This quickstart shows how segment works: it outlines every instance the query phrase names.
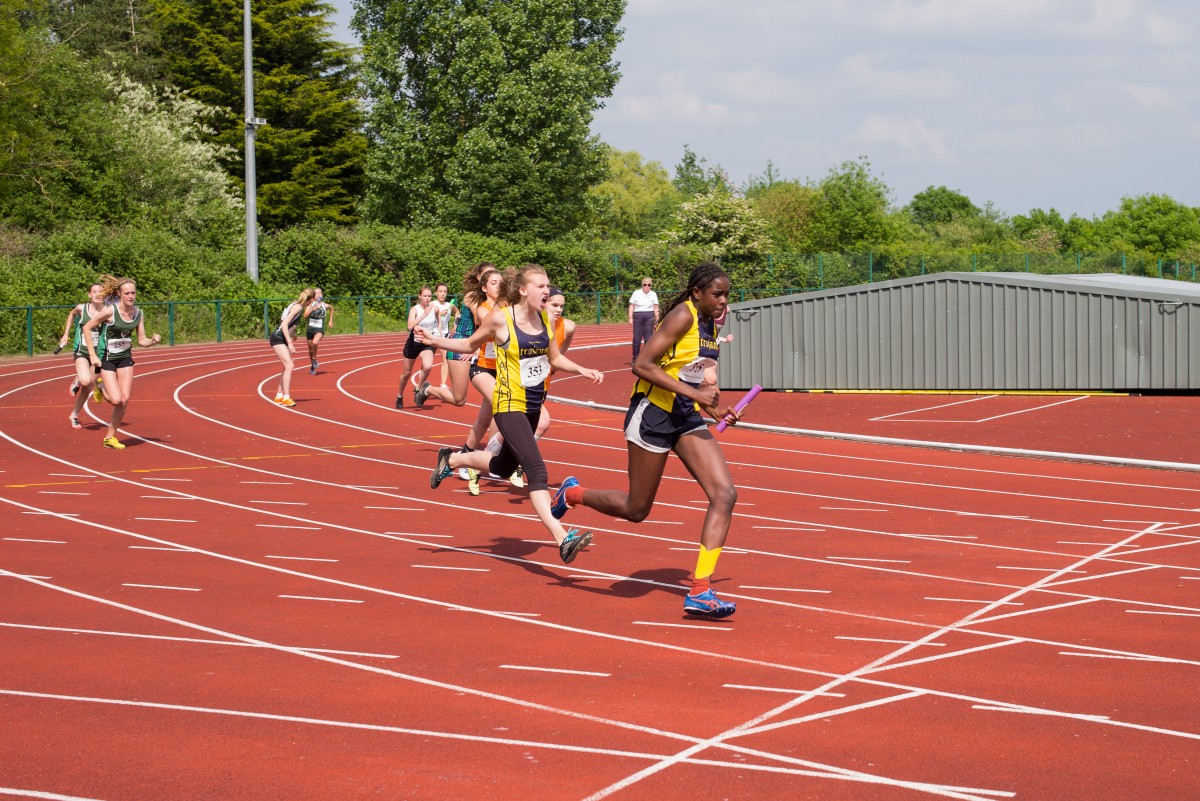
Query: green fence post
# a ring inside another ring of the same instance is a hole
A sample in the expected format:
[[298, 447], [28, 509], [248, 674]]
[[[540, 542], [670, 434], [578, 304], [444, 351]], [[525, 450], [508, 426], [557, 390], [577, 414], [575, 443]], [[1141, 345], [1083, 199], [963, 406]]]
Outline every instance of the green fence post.
[[216, 339], [217, 343], [222, 343], [222, 311], [221, 300], [215, 301], [216, 309]]
[[1077, 274], [1082, 272], [1081, 260], [1082, 254], [1077, 252], [1076, 257], [1076, 270]]
[[818, 262], [819, 284], [819, 289], [824, 289], [823, 258], [823, 253], [818, 254]]
[[868, 252], [868, 265], [869, 269], [868, 273], [869, 277], [868, 283], [873, 283], [873, 253]]
[[271, 331], [269, 313], [269, 301], [265, 299], [263, 301], [263, 314], [264, 334], [269, 335]]
[[27, 350], [28, 356], [32, 357], [34, 352], [33, 321], [33, 306], [27, 306], [26, 310]]
[[169, 346], [173, 346], [175, 343], [175, 304], [173, 301], [168, 303], [168, 342]]
[[925, 256], [921, 256], [920, 265], [921, 263], [921, 274], [923, 277], [926, 273], [926, 265]]
[[613, 254], [614, 286], [614, 292], [619, 292], [619, 254]]
[[1122, 270], [1122, 274], [1127, 274], [1127, 262], [1126, 255], [1123, 251], [1121, 255]]
[[1157, 277], [1162, 278], [1162, 258], [1158, 256], [1157, 263]]
[[358, 295], [357, 302], [358, 332], [360, 336], [364, 334], [364, 298]]
[[976, 252], [971, 254], [972, 258], [971, 260], [972, 266], [972, 273], [976, 272], [977, 266], [977, 256]]
[[601, 292], [595, 292], [596, 308], [596, 323], [598, 326], [601, 322]]
[[1028, 273], [1030, 272], [1030, 260], [1029, 255], [1027, 252], [1024, 257], [1025, 265], [1025, 272]]

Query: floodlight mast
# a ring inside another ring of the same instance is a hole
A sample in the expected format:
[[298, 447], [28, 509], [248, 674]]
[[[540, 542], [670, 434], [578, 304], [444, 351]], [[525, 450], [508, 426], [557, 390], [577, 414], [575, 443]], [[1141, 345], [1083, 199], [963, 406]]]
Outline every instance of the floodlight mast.
[[250, 0], [243, 1], [244, 74], [245, 114], [245, 196], [246, 218], [246, 271], [252, 281], [257, 282], [259, 277], [258, 262], [255, 149], [256, 129], [266, 123], [264, 119], [256, 117], [254, 113], [254, 92], [252, 44], [251, 5]]

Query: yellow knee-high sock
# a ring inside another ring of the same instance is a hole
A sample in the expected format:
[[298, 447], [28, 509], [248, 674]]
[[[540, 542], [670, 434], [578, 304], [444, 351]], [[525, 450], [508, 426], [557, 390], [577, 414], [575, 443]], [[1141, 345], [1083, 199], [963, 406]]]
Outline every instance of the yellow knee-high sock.
[[715, 566], [722, 550], [720, 547], [709, 550], [701, 543], [690, 594], [697, 595], [707, 591], [710, 586], [710, 578], [715, 571]]

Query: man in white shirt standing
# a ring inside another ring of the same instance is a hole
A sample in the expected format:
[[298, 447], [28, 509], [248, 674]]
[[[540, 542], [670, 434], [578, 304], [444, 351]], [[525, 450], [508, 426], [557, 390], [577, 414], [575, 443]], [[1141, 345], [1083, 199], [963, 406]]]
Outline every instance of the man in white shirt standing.
[[640, 288], [632, 293], [629, 303], [629, 322], [633, 329], [632, 352], [632, 359], [636, 360], [642, 346], [651, 336], [658, 321], [659, 303], [657, 295], [652, 289], [652, 281], [648, 276], [642, 279]]

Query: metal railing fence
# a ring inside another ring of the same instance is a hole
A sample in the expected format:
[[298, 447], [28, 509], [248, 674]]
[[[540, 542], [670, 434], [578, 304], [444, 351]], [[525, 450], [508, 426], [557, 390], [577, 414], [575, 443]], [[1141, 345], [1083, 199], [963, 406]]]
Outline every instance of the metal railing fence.
[[[1152, 261], [1130, 259], [1123, 254], [957, 254], [892, 257], [868, 254], [801, 254], [768, 256], [764, 263], [729, 265], [735, 299], [740, 301], [945, 272], [1022, 272], [1050, 275], [1090, 273], [1123, 273], [1196, 282], [1197, 264], [1160, 259]], [[278, 325], [279, 317], [291, 298], [139, 302], [144, 313], [146, 333], [160, 333], [169, 345], [266, 337]], [[71, 305], [0, 306], [0, 354], [51, 352], [58, 344]], [[379, 333], [405, 330], [408, 312], [417, 301], [416, 295], [326, 297], [335, 310], [332, 333]], [[629, 291], [621, 289], [623, 277], [634, 281], [655, 264], [654, 259], [630, 260], [613, 255], [614, 291], [565, 293], [567, 316], [578, 321], [617, 322], [627, 320]], [[666, 290], [660, 275], [658, 295], [664, 304], [677, 289]]]

